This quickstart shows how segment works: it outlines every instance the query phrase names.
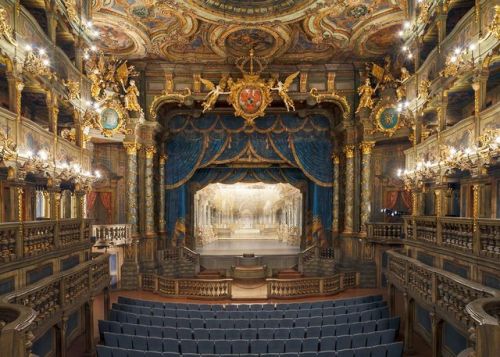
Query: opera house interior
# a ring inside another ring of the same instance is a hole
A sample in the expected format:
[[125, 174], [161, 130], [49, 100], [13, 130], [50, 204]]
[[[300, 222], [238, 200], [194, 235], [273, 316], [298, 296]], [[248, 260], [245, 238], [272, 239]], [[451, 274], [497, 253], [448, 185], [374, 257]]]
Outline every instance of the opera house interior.
[[0, 357], [429, 357], [500, 357], [500, 4], [493, 0], [0, 0]]

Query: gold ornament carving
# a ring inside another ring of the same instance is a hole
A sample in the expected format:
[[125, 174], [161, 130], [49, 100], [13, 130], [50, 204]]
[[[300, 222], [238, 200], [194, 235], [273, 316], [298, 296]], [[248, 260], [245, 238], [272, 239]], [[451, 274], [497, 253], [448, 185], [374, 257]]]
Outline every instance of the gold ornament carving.
[[28, 50], [27, 54], [24, 60], [23, 66], [23, 70], [28, 73], [35, 76], [42, 76], [46, 77], [50, 79], [56, 78], [56, 74], [50, 69], [50, 63], [48, 57], [46, 53], [39, 50], [35, 52], [35, 50]]
[[0, 162], [6, 160], [10, 160], [14, 158], [17, 154], [17, 146], [15, 142], [11, 139], [8, 136], [3, 129], [0, 128]]
[[141, 146], [142, 145], [136, 142], [124, 142], [123, 144], [126, 150], [128, 156], [129, 155], [136, 155], [138, 150], [140, 150]]
[[489, 27], [489, 29], [494, 36], [498, 39], [500, 39], [500, 5], [496, 5], [495, 8], [495, 15], [492, 22]]
[[159, 164], [161, 165], [165, 165], [166, 162], [168, 158], [169, 157], [165, 154], [161, 154], [159, 158]]
[[425, 100], [428, 98], [429, 92], [429, 88], [431, 83], [428, 79], [424, 79], [420, 81], [418, 88], [418, 98], [421, 99]]
[[374, 105], [374, 103], [372, 97], [375, 92], [371, 85], [370, 80], [369, 78], [365, 78], [365, 83], [358, 88], [358, 93], [360, 96], [360, 101], [356, 111], [357, 114], [362, 108], [372, 109]]
[[334, 154], [333, 153], [332, 158], [334, 165], [336, 165], [340, 164], [340, 158], [338, 154]]
[[284, 82], [280, 81], [273, 77], [267, 80], [261, 78], [260, 74], [264, 68], [264, 62], [254, 55], [254, 51], [250, 49], [250, 53], [248, 57], [241, 57], [237, 59], [236, 65], [241, 72], [243, 77], [234, 82], [232, 78], [228, 75], [223, 76], [217, 85], [206, 79], [200, 78], [201, 82], [210, 90], [202, 104], [203, 113], [213, 109], [220, 95], [225, 94], [229, 94], [229, 100], [235, 111], [235, 116], [240, 116], [245, 119], [248, 126], [253, 126], [254, 119], [265, 115], [265, 111], [272, 101], [272, 91], [276, 91], [284, 103], [287, 111], [295, 111], [294, 103], [288, 94], [289, 88], [293, 81], [301, 72], [296, 72], [288, 76]]
[[371, 154], [373, 148], [375, 144], [375, 142], [369, 141], [365, 141], [360, 144], [360, 149], [363, 155], [367, 155]]
[[70, 80], [63, 80], [62, 83], [65, 86], [68, 91], [68, 99], [71, 100], [79, 99], [80, 97], [80, 84], [78, 81]]
[[354, 156], [354, 152], [355, 146], [353, 145], [345, 145], [343, 150], [347, 159], [352, 159]]
[[183, 89], [184, 93], [180, 92], [174, 92], [174, 84], [173, 77], [171, 73], [167, 73], [165, 76], [165, 83], [163, 93], [159, 96], [155, 96], [150, 106], [149, 112], [151, 119], [156, 120], [158, 110], [163, 104], [168, 103], [177, 103], [182, 104], [186, 102], [191, 96], [191, 90], [188, 88]]
[[17, 44], [15, 39], [14, 36], [14, 32], [10, 25], [9, 25], [7, 17], [7, 12], [4, 7], [0, 7], [0, 35], [13, 45]]
[[145, 150], [146, 159], [152, 159], [157, 151], [157, 150], [155, 146], [147, 146], [143, 149]]
[[328, 93], [320, 93], [317, 88], [312, 88], [309, 93], [310, 95], [318, 104], [324, 102], [332, 102], [340, 106], [343, 112], [343, 118], [348, 119], [351, 112], [351, 108], [345, 95], [337, 93], [336, 90]]

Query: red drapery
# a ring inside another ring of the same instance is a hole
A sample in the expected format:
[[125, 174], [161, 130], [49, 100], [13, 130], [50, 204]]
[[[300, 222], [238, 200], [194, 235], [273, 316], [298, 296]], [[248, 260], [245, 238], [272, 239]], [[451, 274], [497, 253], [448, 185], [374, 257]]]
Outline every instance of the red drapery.
[[90, 216], [90, 212], [94, 207], [96, 200], [97, 196], [97, 192], [93, 191], [92, 191], [87, 194], [87, 216]]
[[100, 200], [107, 213], [107, 223], [109, 224], [113, 223], [111, 222], [112, 212], [112, 196], [111, 192], [100, 192], [99, 194]]
[[387, 192], [386, 193], [386, 207], [384, 208], [393, 209], [396, 205], [397, 200], [399, 192], [400, 191], [389, 191]]
[[401, 194], [402, 199], [405, 206], [410, 212], [412, 208], [412, 196], [410, 191], [402, 191]]

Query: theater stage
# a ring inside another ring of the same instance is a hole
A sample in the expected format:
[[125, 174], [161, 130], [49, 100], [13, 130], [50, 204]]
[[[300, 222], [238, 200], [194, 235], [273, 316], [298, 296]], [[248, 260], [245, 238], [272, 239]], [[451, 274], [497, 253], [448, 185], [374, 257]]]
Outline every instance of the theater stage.
[[214, 241], [196, 249], [196, 250], [200, 255], [221, 256], [234, 256], [241, 255], [245, 253], [252, 253], [259, 256], [263, 256], [270, 255], [274, 256], [279, 255], [297, 255], [300, 251], [299, 246], [292, 246], [274, 239], [243, 239], [239, 238], [237, 239], [221, 239]]

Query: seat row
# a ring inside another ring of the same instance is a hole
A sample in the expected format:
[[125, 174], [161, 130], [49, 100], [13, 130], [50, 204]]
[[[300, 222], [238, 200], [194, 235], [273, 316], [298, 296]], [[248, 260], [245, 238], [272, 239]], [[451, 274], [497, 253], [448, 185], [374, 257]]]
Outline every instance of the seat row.
[[235, 328], [239, 329], [248, 328], [263, 328], [267, 327], [271, 328], [286, 327], [301, 327], [331, 325], [369, 321], [389, 317], [389, 311], [388, 307], [380, 307], [374, 309], [347, 314], [337, 315], [299, 318], [255, 319], [211, 319], [205, 320], [201, 319], [175, 318], [146, 315], [137, 314], [111, 309], [109, 316], [109, 320], [125, 323], [129, 323], [156, 326], [163, 326], [189, 328], [208, 328], [206, 329], [217, 328], [230, 329]]
[[377, 301], [375, 302], [344, 306], [305, 309], [299, 310], [292, 309], [288, 310], [279, 310], [243, 311], [224, 311], [202, 310], [188, 310], [176, 309], [154, 308], [117, 303], [113, 303], [113, 309], [130, 312], [138, 314], [165, 317], [208, 319], [258, 319], [281, 318], [293, 318], [312, 317], [338, 315], [364, 311], [380, 307], [386, 306], [386, 301]]
[[397, 342], [371, 347], [364, 347], [352, 349], [336, 351], [302, 352], [268, 353], [256, 354], [247, 353], [239, 354], [180, 354], [176, 352], [166, 352], [144, 351], [116, 348], [118, 347], [97, 346], [97, 351], [98, 357], [238, 357], [325, 357], [401, 357], [403, 349], [403, 342]]
[[163, 308], [185, 310], [195, 310], [230, 311], [258, 311], [262, 310], [266, 311], [279, 310], [308, 310], [314, 308], [336, 307], [341, 306], [346, 306], [379, 301], [382, 301], [382, 295], [372, 295], [370, 296], [358, 297], [346, 299], [311, 302], [291, 303], [267, 304], [230, 304], [226, 305], [220, 304], [199, 304], [173, 303], [142, 300], [119, 296], [117, 301], [124, 304], [141, 306], [153, 308]]
[[279, 340], [191, 340], [179, 340], [150, 337], [125, 335], [125, 334], [104, 333], [104, 342], [106, 346], [146, 351], [167, 352], [177, 352], [183, 354], [191, 353], [203, 355], [212, 354], [241, 354], [250, 353], [257, 354], [270, 353], [305, 352], [332, 351], [365, 347], [372, 347], [383, 344], [388, 344], [394, 342], [395, 336], [395, 330], [372, 332], [372, 333], [314, 338]]
[[283, 328], [262, 328], [258, 329], [254, 328], [238, 329], [223, 329], [217, 328], [213, 329], [197, 328], [199, 329], [167, 327], [149, 326], [136, 324], [122, 323], [114, 321], [98, 320], [99, 330], [103, 339], [103, 332], [121, 333], [129, 335], [147, 336], [151, 337], [175, 339], [213, 340], [264, 339], [281, 339], [349, 335], [394, 329], [396, 333], [399, 331], [400, 317], [392, 317], [378, 320], [346, 324], [307, 327]]

